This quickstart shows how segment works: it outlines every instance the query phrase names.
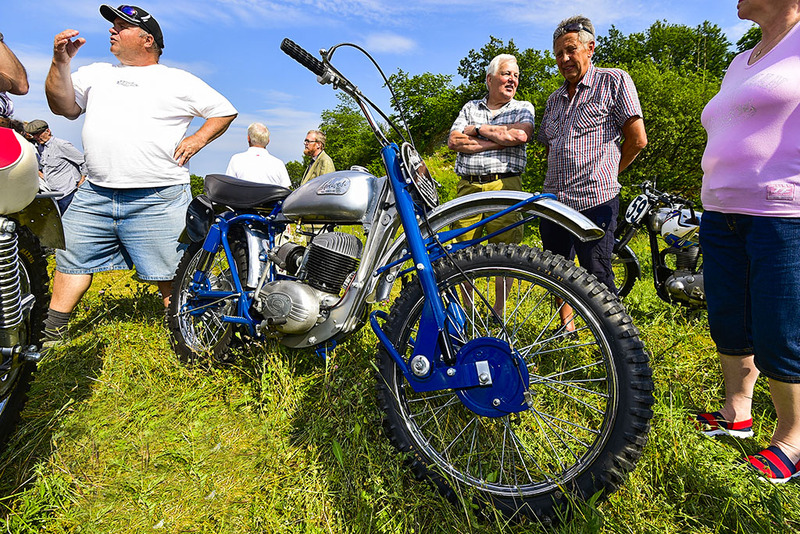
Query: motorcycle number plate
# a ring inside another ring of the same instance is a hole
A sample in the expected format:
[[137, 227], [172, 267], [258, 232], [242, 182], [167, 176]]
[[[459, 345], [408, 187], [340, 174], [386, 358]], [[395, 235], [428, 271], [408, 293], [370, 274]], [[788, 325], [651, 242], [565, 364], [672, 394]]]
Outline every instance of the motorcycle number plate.
[[624, 218], [627, 223], [634, 224], [640, 222], [646, 213], [650, 206], [650, 201], [646, 195], [642, 194], [633, 199], [626, 210]]

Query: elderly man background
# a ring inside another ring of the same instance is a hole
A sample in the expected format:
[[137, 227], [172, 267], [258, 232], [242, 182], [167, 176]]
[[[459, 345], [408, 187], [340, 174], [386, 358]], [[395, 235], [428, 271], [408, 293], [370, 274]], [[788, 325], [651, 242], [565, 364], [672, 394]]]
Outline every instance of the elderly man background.
[[266, 147], [270, 141], [270, 134], [268, 128], [263, 123], [253, 123], [248, 128], [247, 139], [249, 147], [247, 151], [233, 155], [230, 160], [226, 171], [226, 175], [253, 182], [278, 185], [288, 188], [292, 185], [284, 162], [270, 154]]
[[36, 142], [39, 153], [39, 164], [40, 176], [46, 190], [61, 193], [61, 197], [56, 200], [62, 216], [72, 201], [75, 192], [82, 181], [85, 174], [83, 154], [68, 141], [53, 136], [48, 124], [44, 120], [36, 119], [26, 124], [24, 128], [26, 133], [30, 134]]
[[[463, 107], [451, 128], [448, 140], [449, 148], [458, 152], [454, 170], [461, 178], [457, 185], [457, 197], [483, 191], [522, 190], [521, 175], [527, 163], [526, 144], [533, 136], [535, 112], [531, 102], [514, 100], [519, 82], [519, 69], [514, 55], [502, 54], [492, 59], [487, 68], [486, 83], [488, 93], [484, 98], [467, 102]], [[490, 233], [520, 220], [521, 214], [514, 213], [499, 218], [476, 230], [462, 236], [462, 240], [472, 239], [481, 230]], [[520, 243], [523, 237], [523, 228], [520, 226], [489, 239], [493, 242]], [[503, 295], [504, 286], [498, 278], [496, 285], [495, 313], [501, 313], [505, 299]], [[478, 215], [454, 223], [453, 228], [464, 228], [481, 220], [485, 215]]]
[[308, 181], [321, 175], [332, 172], [336, 170], [332, 160], [324, 150], [326, 141], [326, 137], [324, 133], [318, 130], [310, 130], [307, 134], [304, 140], [304, 155], [308, 156], [312, 159], [312, 163], [305, 170], [301, 183], [304, 184]]
[[[110, 50], [120, 64], [94, 63], [70, 73], [71, 60], [85, 42], [76, 30], [68, 29], [55, 36], [53, 57], [45, 86], [47, 99], [53, 113], [72, 119], [86, 113], [82, 136], [88, 173], [86, 184], [79, 188], [64, 218], [66, 251], [57, 251], [53, 293], [45, 333], [51, 340], [59, 339], [65, 330], [69, 315], [91, 284], [93, 272], [136, 267], [139, 278], [158, 284], [164, 303], [168, 304], [175, 269], [184, 250], [177, 240], [183, 228], [186, 208], [191, 199], [189, 170], [184, 166], [192, 156], [225, 131], [236, 116], [236, 111], [226, 99], [198, 78], [185, 71], [158, 64], [165, 44], [160, 26], [152, 15], [137, 6], [121, 6], [117, 9], [102, 4], [100, 14], [114, 25], [110, 29]], [[194, 115], [206, 120], [192, 136], [184, 137]]]
[[[595, 49], [594, 28], [590, 20], [582, 15], [562, 20], [554, 32], [553, 47], [558, 68], [565, 81], [547, 100], [538, 139], [546, 145], [548, 153], [548, 165], [543, 191], [556, 194], [559, 201], [583, 213], [606, 232], [602, 239], [584, 243], [559, 226], [543, 219], [539, 222], [543, 247], [571, 259], [577, 255], [580, 264], [616, 293], [611, 262], [621, 186], [618, 181], [618, 174], [627, 168], [647, 143], [641, 108], [635, 86], [627, 73], [619, 69], [596, 68], [590, 61]], [[575, 328], [568, 321], [572, 310], [564, 309], [561, 316], [569, 331]]]
[[[525, 145], [533, 137], [534, 123], [534, 109], [531, 102], [514, 100], [519, 81], [519, 69], [514, 55], [502, 54], [492, 59], [487, 68], [486, 83], [489, 92], [484, 98], [467, 102], [463, 107], [451, 128], [448, 140], [449, 148], [458, 152], [454, 170], [461, 178], [457, 185], [457, 196], [483, 191], [522, 190], [520, 174], [524, 171], [527, 161]], [[492, 242], [519, 243], [523, 238], [523, 229], [519, 227], [491, 239]], [[519, 220], [520, 214], [511, 214], [486, 225], [486, 232], [489, 233]], [[455, 224], [456, 228], [466, 227], [480, 220], [484, 216], [478, 215], [473, 218], [465, 219]], [[470, 239], [476, 234], [472, 231], [462, 239]]]

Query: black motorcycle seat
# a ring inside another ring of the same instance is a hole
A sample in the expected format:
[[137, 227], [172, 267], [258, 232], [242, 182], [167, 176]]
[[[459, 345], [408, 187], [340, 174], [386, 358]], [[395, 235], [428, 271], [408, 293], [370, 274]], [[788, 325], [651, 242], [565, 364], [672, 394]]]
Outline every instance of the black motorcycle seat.
[[280, 201], [289, 196], [292, 190], [275, 184], [265, 184], [247, 181], [222, 174], [211, 174], [205, 176], [204, 191], [206, 195], [212, 202], [226, 205], [235, 209], [244, 209], [257, 207], [270, 208]]

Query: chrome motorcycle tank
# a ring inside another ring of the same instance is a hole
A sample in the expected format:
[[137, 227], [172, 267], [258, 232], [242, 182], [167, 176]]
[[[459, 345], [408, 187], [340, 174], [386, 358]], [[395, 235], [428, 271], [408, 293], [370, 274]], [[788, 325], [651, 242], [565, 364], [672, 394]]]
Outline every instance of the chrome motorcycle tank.
[[325, 174], [311, 180], [298, 188], [284, 200], [282, 211], [287, 218], [294, 221], [335, 223], [340, 224], [364, 224], [370, 221], [380, 194], [386, 183], [386, 177], [378, 178], [364, 171], [352, 169]]

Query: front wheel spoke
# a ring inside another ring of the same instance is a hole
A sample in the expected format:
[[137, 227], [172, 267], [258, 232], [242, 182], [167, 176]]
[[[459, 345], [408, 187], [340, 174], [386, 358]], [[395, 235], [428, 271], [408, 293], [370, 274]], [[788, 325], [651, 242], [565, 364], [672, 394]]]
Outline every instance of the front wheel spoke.
[[539, 377], [541, 380], [530, 381], [529, 387], [537, 385], [542, 385], [565, 395], [569, 394], [555, 388], [557, 384], [574, 390], [580, 392], [606, 399], [610, 396], [607, 393], [586, 388], [576, 384], [600, 384], [608, 382], [606, 378], [575, 379], [566, 381], [562, 380], [552, 380], [546, 377]]
[[[442, 405], [437, 408], [430, 407], [430, 414], [428, 418], [421, 424], [417, 423], [418, 427], [421, 429], [425, 428], [432, 419], [436, 418], [441, 411], [459, 402], [458, 398], [454, 394], [453, 397]], [[409, 414], [409, 418], [412, 420], [416, 419], [416, 418], [425, 414], [424, 410], [418, 414]]]
[[[534, 465], [539, 472], [544, 473], [544, 471], [530, 452], [527, 447], [523, 444], [510, 425], [508, 418], [504, 423], [504, 445], [503, 449], [505, 452], [505, 436], [510, 435], [513, 446], [521, 465], [521, 469], [527, 477], [527, 482], [531, 484], [535, 482], [526, 462], [526, 456]], [[516, 468], [516, 462], [513, 463], [514, 455], [511, 455], [513, 464], [512, 469], [514, 484], [519, 487], [518, 474], [521, 470]]]
[[[479, 441], [478, 425], [475, 425], [473, 430], [472, 437], [469, 450], [467, 457], [467, 461], [465, 471], [470, 474], [470, 468], [472, 461], [473, 457], [478, 458], [479, 453], [475, 451], [479, 448]], [[479, 465], [479, 471], [482, 471], [481, 465]]]
[[451, 447], [452, 447], [467, 430], [473, 423], [477, 424], [477, 417], [473, 417], [458, 433], [442, 451], [443, 456], [446, 456]]
[[[543, 475], [548, 482], [552, 480], [548, 473], [525, 444], [521, 440], [514, 430], [508, 425], [508, 431], [517, 456], [521, 462], [522, 470], [527, 477], [529, 483], [536, 483], [528, 467], [529, 462], [535, 467], [537, 471]], [[537, 424], [541, 429], [541, 423], [537, 422]], [[516, 472], [521, 470], [514, 470]]]
[[[557, 417], [542, 411], [536, 411], [540, 416], [547, 419], [552, 422], [562, 423], [570, 426], [578, 430], [581, 430], [598, 436], [601, 432], [599, 430], [587, 427], [574, 422]], [[561, 432], [565, 434], [584, 447], [588, 448], [590, 444], [584, 442], [577, 436], [573, 434], [568, 430], [554, 424], [553, 428], [557, 428]]]
[[[604, 413], [603, 411], [576, 397], [558, 389], [550, 384], [544, 384], [545, 387], [569, 399], [598, 414], [603, 415]], [[606, 399], [608, 398], [608, 394], [597, 395], [600, 397]]]
[[544, 380], [551, 381], [557, 381], [556, 378], [564, 376], [568, 374], [575, 373], [580, 371], [584, 371], [600, 365], [604, 365], [604, 362], [602, 360], [598, 360], [593, 363], [577, 367], [559, 372], [559, 373], [543, 376], [539, 377]]
[[[533, 315], [537, 313], [548, 297], [548, 293], [543, 293], [536, 302], [532, 304], [531, 308], [523, 318], [517, 323], [517, 327], [514, 329], [513, 336], [516, 338], [521, 328], [526, 325]], [[555, 319], [555, 315], [551, 315], [547, 322], [533, 342], [534, 345], [539, 342], [543, 334], [550, 326]], [[532, 285], [528, 293], [532, 292], [537, 286]], [[518, 306], [522, 304], [521, 301]]]
[[564, 447], [568, 449], [574, 457], [574, 454], [570, 447], [565, 443], [558, 433], [554, 431], [552, 425], [542, 415], [539, 411], [532, 407], [528, 410], [534, 414], [535, 419], [539, 424], [540, 430], [543, 434], [544, 438], [553, 454], [554, 459], [557, 461], [559, 469], [563, 473], [566, 469], [563, 459], [550, 437], [551, 433], [557, 437]]

